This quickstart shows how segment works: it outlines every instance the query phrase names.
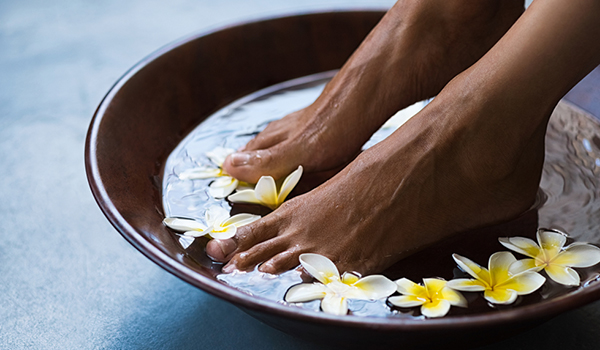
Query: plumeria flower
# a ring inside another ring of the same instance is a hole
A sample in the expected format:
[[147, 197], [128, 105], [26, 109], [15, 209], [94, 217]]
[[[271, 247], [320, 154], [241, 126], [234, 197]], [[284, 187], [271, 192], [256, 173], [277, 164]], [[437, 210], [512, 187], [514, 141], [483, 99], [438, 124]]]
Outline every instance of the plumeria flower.
[[228, 200], [235, 203], [245, 203], [260, 204], [274, 210], [282, 204], [299, 181], [303, 171], [302, 165], [296, 170], [289, 175], [288, 175], [278, 191], [275, 180], [270, 176], [263, 176], [261, 177], [253, 190], [251, 189], [239, 191], [228, 197]]
[[417, 284], [406, 278], [403, 278], [396, 281], [397, 287], [397, 291], [403, 295], [399, 296], [389, 297], [389, 302], [396, 306], [407, 308], [421, 306], [421, 313], [427, 317], [442, 317], [446, 315], [452, 306], [467, 307], [467, 302], [460, 292], [455, 291], [447, 286], [447, 281], [436, 278], [423, 278], [424, 285]]
[[538, 273], [524, 268], [520, 269], [510, 267], [518, 260], [509, 252], [497, 252], [490, 256], [488, 264], [488, 270], [470, 260], [457, 254], [453, 254], [453, 258], [463, 271], [464, 271], [476, 279], [455, 279], [448, 282], [447, 286], [453, 289], [472, 292], [483, 291], [485, 299], [494, 304], [510, 304], [514, 302], [518, 295], [524, 295], [532, 293], [544, 284], [545, 278]]
[[580, 277], [572, 267], [590, 267], [600, 262], [600, 249], [595, 246], [583, 243], [574, 243], [563, 249], [567, 236], [555, 230], [539, 229], [537, 232], [537, 238], [539, 245], [531, 239], [521, 237], [499, 238], [500, 243], [509, 249], [532, 258], [520, 260], [519, 263], [523, 269], [532, 269], [537, 271], [544, 270], [551, 279], [560, 284], [571, 286], [578, 286], [580, 283]]
[[225, 198], [235, 190], [238, 186], [240, 184], [238, 180], [227, 174], [222, 168], [223, 163], [228, 155], [234, 152], [235, 150], [221, 147], [217, 147], [211, 151], [206, 153], [206, 155], [214, 165], [213, 167], [203, 166], [186, 170], [182, 172], [179, 176], [180, 179], [203, 179], [216, 178], [209, 186], [208, 190], [210, 195], [215, 198]]
[[206, 226], [202, 223], [192, 219], [170, 218], [164, 218], [163, 223], [170, 228], [176, 231], [184, 232], [180, 241], [185, 249], [195, 238], [207, 235], [216, 239], [227, 239], [234, 236], [238, 227], [248, 224], [260, 218], [258, 215], [246, 214], [239, 214], [229, 217], [229, 211], [219, 206], [211, 206], [205, 213]]
[[337, 315], [346, 315], [348, 311], [347, 299], [374, 300], [384, 298], [392, 294], [396, 291], [396, 284], [387, 278], [381, 275], [373, 275], [361, 278], [354, 274], [346, 272], [341, 277], [336, 267], [332, 261], [322, 255], [308, 253], [300, 255], [300, 263], [307, 272], [321, 283], [305, 283], [293, 286], [287, 292], [284, 298], [286, 302], [291, 303], [305, 302], [315, 300], [321, 300], [321, 309], [327, 313]]

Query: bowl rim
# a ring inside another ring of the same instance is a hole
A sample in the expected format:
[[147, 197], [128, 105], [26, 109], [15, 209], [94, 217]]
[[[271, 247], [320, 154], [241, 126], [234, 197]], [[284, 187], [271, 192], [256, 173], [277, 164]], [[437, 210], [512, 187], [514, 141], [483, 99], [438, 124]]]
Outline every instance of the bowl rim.
[[191, 34], [167, 44], [145, 57], [125, 72], [112, 86], [101, 101], [92, 118], [87, 134], [85, 145], [85, 166], [88, 182], [95, 200], [103, 213], [115, 229], [132, 245], [140, 252], [155, 263], [177, 277], [204, 291], [241, 307], [261, 313], [275, 315], [315, 324], [373, 329], [384, 332], [397, 331], [425, 331], [488, 328], [514, 322], [524, 322], [550, 318], [568, 310], [579, 307], [598, 299], [600, 295], [600, 283], [583, 287], [558, 297], [529, 305], [506, 310], [499, 310], [470, 315], [451, 316], [429, 319], [393, 317], [337, 316], [286, 305], [258, 297], [254, 297], [216, 280], [210, 278], [180, 263], [154, 245], [125, 220], [113, 203], [105, 188], [101, 178], [96, 155], [96, 146], [99, 140], [99, 129], [108, 107], [121, 88], [144, 67], [163, 55], [195, 40], [221, 31], [272, 20], [282, 20], [293, 17], [318, 15], [332, 13], [383, 13], [388, 9], [344, 7], [339, 9], [306, 11], [270, 16], [217, 26]]

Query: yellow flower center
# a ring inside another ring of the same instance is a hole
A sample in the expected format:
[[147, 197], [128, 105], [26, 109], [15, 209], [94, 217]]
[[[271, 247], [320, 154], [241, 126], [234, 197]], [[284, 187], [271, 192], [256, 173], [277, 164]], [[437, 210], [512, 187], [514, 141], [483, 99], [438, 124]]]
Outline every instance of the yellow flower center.
[[321, 273], [323, 277], [324, 281], [325, 279], [325, 284], [331, 283], [332, 282], [338, 280], [338, 278], [334, 273], [328, 272], [330, 273]]
[[214, 225], [212, 231], [215, 232], [222, 232], [226, 231], [229, 226], [230, 225], [223, 227], [225, 226], [218, 225]]

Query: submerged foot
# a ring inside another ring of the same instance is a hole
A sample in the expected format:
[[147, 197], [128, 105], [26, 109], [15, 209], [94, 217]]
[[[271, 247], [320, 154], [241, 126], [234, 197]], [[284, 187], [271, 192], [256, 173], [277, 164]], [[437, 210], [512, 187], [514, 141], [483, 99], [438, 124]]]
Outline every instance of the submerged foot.
[[334, 78], [326, 87], [321, 95], [313, 104], [278, 121], [273, 122], [240, 152], [232, 155], [226, 160], [224, 167], [229, 174], [243, 181], [254, 183], [263, 175], [270, 175], [277, 179], [285, 176], [302, 164], [308, 172], [319, 172], [338, 168], [350, 162], [373, 133], [395, 112], [416, 102], [437, 94], [447, 82], [482, 56], [508, 29], [523, 11], [523, 2], [519, 0], [478, 2], [474, 3], [465, 0], [437, 1], [402, 1], [397, 2]]
[[515, 107], [504, 106], [501, 94], [482, 94], [491, 97], [481, 98], [482, 87], [470, 85], [470, 76], [463, 74], [449, 84], [432, 103], [388, 138], [364, 152], [333, 178], [311, 192], [292, 199], [264, 218], [240, 229], [233, 239], [222, 241], [210, 241], [206, 252], [219, 261], [230, 261], [222, 270], [229, 272], [235, 269], [246, 270], [260, 263], [262, 272], [278, 273], [298, 266], [298, 255], [307, 252], [322, 254], [334, 261], [340, 270], [367, 273], [382, 270], [404, 257], [453, 233], [513, 218], [528, 209], [534, 202], [541, 174], [544, 151], [545, 120], [551, 108], [523, 109], [520, 118], [527, 117], [526, 113], [537, 114], [530, 119], [539, 121], [536, 125], [513, 132], [498, 133], [498, 128], [506, 127], [515, 122]]
[[[534, 202], [544, 158], [544, 137], [549, 116], [561, 97], [600, 62], [600, 48], [595, 40], [600, 30], [595, 14], [599, 6], [597, 2], [578, 2], [578, 6], [556, 0], [534, 3], [503, 38], [479, 61], [452, 80], [424, 110], [383, 141], [361, 154], [340, 172], [318, 188], [285, 203], [271, 214], [240, 229], [234, 239], [208, 242], [207, 253], [220, 261], [230, 261], [222, 270], [248, 269], [262, 262], [261, 271], [276, 273], [297, 266], [299, 253], [307, 252], [319, 253], [332, 259], [340, 270], [368, 273], [381, 270], [405, 256], [453, 233], [510, 219], [522, 213]], [[442, 5], [455, 3], [447, 0]], [[544, 60], [554, 54], [553, 60]]]

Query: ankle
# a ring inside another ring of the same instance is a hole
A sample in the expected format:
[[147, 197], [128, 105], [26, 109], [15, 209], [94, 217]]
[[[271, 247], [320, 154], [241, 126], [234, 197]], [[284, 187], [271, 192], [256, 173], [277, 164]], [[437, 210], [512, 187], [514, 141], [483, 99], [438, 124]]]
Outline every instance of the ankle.
[[500, 71], [494, 65], [482, 60], [452, 80], [437, 98], [444, 97], [448, 103], [449, 99], [457, 102], [464, 109], [471, 112], [464, 115], [465, 121], [473, 125], [476, 130], [483, 130], [490, 135], [495, 135], [494, 139], [501, 144], [510, 144], [521, 145], [537, 134], [540, 128], [545, 128], [554, 109], [559, 99], [550, 93], [545, 93], [531, 84], [521, 81], [523, 78], [513, 78], [508, 71]]

